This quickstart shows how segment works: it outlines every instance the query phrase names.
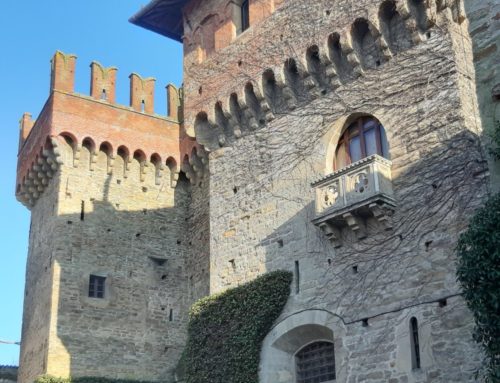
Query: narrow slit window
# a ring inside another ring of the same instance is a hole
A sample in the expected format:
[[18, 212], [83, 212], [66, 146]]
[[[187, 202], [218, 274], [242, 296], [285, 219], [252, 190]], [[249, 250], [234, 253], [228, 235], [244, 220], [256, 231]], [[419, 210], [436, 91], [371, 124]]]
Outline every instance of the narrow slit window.
[[82, 200], [81, 202], [81, 206], [80, 219], [82, 221], [84, 221], [85, 217], [85, 201]]
[[300, 274], [299, 261], [295, 261], [295, 287], [296, 293], [297, 295], [300, 291]]
[[102, 89], [101, 98], [101, 100], [106, 100], [107, 98], [106, 90], [104, 89]]
[[250, 25], [249, 14], [249, 0], [243, 0], [241, 4], [241, 32], [242, 32], [248, 29]]
[[144, 112], [145, 110], [145, 102], [143, 99], [141, 102], [141, 112]]
[[421, 369], [420, 348], [419, 341], [418, 324], [417, 319], [413, 316], [410, 320], [410, 333], [412, 364], [412, 369]]
[[105, 292], [105, 283], [106, 277], [99, 276], [95, 275], [90, 275], [89, 280], [89, 289], [88, 296], [92, 298], [104, 298]]

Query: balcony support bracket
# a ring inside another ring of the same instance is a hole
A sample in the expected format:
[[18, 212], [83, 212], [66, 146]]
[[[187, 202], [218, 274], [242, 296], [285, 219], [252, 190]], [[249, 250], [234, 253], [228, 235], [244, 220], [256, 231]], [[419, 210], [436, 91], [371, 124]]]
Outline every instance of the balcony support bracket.
[[393, 227], [391, 218], [393, 211], [387, 204], [381, 204], [373, 203], [368, 206], [373, 215], [383, 227], [387, 230], [391, 230]]
[[357, 239], [363, 239], [367, 236], [365, 224], [361, 218], [349, 212], [350, 213], [346, 213], [342, 216], [347, 224], [347, 225], [355, 234]]
[[329, 241], [333, 244], [335, 248], [341, 247], [342, 245], [342, 241], [339, 229], [327, 222], [323, 222], [318, 225], [319, 227], [323, 232]]

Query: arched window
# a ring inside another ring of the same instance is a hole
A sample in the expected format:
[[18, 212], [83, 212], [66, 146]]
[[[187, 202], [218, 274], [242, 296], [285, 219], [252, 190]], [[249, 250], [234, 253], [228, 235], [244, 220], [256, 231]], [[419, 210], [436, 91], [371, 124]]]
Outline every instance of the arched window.
[[325, 341], [317, 341], [302, 348], [295, 356], [296, 362], [296, 383], [317, 383], [334, 381], [336, 379], [335, 368], [334, 343]]
[[337, 170], [371, 155], [377, 154], [387, 158], [389, 157], [387, 140], [384, 129], [378, 120], [369, 116], [359, 118], [349, 125], [345, 130], [339, 139], [335, 154], [334, 165], [334, 169]]
[[417, 319], [413, 316], [410, 320], [410, 339], [411, 347], [412, 365], [412, 369], [418, 369], [421, 367], [420, 350], [419, 342], [418, 325]]

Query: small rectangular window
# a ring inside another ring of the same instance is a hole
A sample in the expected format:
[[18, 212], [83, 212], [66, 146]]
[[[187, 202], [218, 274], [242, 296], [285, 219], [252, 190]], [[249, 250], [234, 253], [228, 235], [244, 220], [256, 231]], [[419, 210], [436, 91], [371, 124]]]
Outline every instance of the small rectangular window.
[[249, 20], [249, 0], [243, 0], [241, 4], [241, 30], [242, 32], [249, 28], [250, 25]]
[[105, 283], [106, 277], [98, 276], [94, 275], [90, 275], [89, 280], [89, 291], [88, 296], [94, 298], [104, 298], [105, 290]]

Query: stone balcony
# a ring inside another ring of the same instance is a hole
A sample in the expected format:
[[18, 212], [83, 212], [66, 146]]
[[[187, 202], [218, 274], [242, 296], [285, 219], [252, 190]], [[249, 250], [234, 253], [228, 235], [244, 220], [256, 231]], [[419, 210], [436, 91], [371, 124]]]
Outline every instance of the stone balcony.
[[312, 184], [316, 192], [315, 207], [315, 216], [312, 221], [316, 226], [320, 227], [330, 241], [337, 247], [341, 246], [341, 231], [346, 228], [352, 229], [358, 239], [366, 238], [366, 221], [372, 216], [385, 230], [392, 229], [391, 216], [396, 205], [393, 195], [391, 176], [391, 161], [377, 155], [373, 155], [349, 165], [328, 175]]

